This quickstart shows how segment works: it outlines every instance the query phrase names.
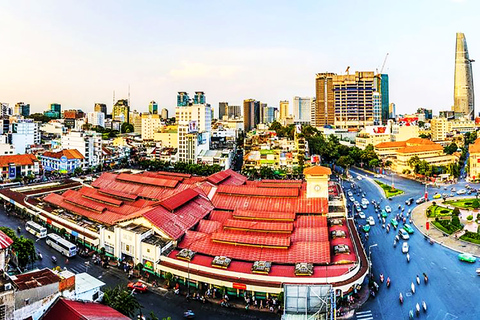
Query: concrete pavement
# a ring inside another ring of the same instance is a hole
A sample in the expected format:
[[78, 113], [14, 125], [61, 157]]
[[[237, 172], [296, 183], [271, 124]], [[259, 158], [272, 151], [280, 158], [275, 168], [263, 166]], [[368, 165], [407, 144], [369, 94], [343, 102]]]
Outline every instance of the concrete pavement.
[[[418, 230], [424, 235], [426, 235], [431, 238], [437, 243], [442, 245], [452, 250], [462, 253], [469, 253], [474, 255], [480, 257], [480, 245], [475, 244], [457, 239], [454, 234], [450, 235], [447, 235], [440, 230], [435, 227], [432, 223], [429, 224], [430, 226], [429, 230], [426, 230], [426, 222], [435, 220], [432, 218], [427, 218], [426, 213], [427, 208], [431, 206], [433, 202], [439, 203], [440, 200], [434, 200], [422, 204], [414, 208], [412, 212], [412, 217], [413, 223]], [[449, 200], [453, 200], [456, 198], [449, 198]]]

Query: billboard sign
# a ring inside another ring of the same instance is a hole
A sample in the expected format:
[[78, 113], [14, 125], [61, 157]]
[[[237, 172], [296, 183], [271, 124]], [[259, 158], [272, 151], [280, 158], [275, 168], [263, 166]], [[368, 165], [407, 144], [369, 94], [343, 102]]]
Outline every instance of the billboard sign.
[[16, 168], [15, 164], [10, 164], [9, 167], [9, 178], [12, 179], [16, 178]]
[[60, 159], [60, 164], [59, 169], [60, 173], [65, 173], [69, 172], [67, 170], [67, 162], [68, 160], [66, 156], [62, 156]]
[[193, 133], [198, 132], [198, 125], [197, 121], [190, 121], [188, 127], [188, 133]]

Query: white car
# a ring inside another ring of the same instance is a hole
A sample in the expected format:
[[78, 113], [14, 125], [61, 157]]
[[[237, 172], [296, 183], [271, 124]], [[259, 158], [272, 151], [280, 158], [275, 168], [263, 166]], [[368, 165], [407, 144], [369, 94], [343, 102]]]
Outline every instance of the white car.
[[402, 253], [408, 253], [409, 251], [409, 246], [407, 242], [403, 242], [402, 247]]
[[363, 177], [359, 176], [356, 178], [360, 181], [363, 179], [361, 178]]
[[347, 193], [349, 197], [352, 197], [353, 195], [351, 191], [350, 191]]
[[375, 174], [374, 177], [376, 178], [380, 178], [380, 174]]
[[355, 208], [357, 212], [360, 212], [361, 211], [361, 207], [360, 206], [356, 206]]
[[355, 200], [352, 196], [348, 199], [352, 202], [356, 201]]
[[360, 211], [358, 214], [361, 219], [365, 219], [366, 217], [364, 212]]
[[361, 207], [364, 209], [367, 209], [368, 207], [369, 206], [365, 203], [362, 203]]
[[464, 194], [467, 192], [465, 189], [461, 189], [457, 191], [458, 196], [459, 195]]
[[371, 203], [367, 200], [369, 199], [363, 198], [362, 198], [361, 202], [367, 204], [367, 205]]
[[355, 206], [359, 206], [360, 204], [358, 201], [354, 201], [354, 204]]
[[391, 210], [390, 206], [386, 206], [385, 209], [385, 210], [387, 213], [391, 213], [392, 210]]
[[399, 233], [399, 236], [404, 240], [408, 240], [409, 238], [409, 234], [405, 231], [407, 230], [401, 229], [400, 229], [398, 233]]
[[372, 226], [376, 225], [375, 224], [374, 218], [371, 216], [369, 216], [366, 221], [367, 221], [368, 224]]

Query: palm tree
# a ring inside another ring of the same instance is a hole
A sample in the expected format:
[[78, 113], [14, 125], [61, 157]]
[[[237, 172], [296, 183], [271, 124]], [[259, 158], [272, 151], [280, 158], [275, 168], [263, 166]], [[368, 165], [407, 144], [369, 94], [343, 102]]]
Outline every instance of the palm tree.
[[109, 306], [123, 314], [127, 316], [132, 318], [141, 308], [140, 304], [135, 297], [128, 291], [119, 285], [119, 286], [112, 288], [107, 288], [104, 293], [103, 301], [102, 303]]

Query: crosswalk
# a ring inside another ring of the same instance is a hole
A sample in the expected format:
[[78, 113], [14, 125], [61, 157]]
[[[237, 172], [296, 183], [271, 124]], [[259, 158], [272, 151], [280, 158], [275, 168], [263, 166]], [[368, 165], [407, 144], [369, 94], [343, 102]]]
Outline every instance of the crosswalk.
[[368, 310], [364, 311], [356, 312], [356, 319], [359, 320], [370, 320], [374, 319], [371, 310]]
[[86, 271], [86, 270], [85, 266], [75, 266], [73, 267], [67, 267], [68, 270], [76, 274], [81, 273], [87, 272]]

